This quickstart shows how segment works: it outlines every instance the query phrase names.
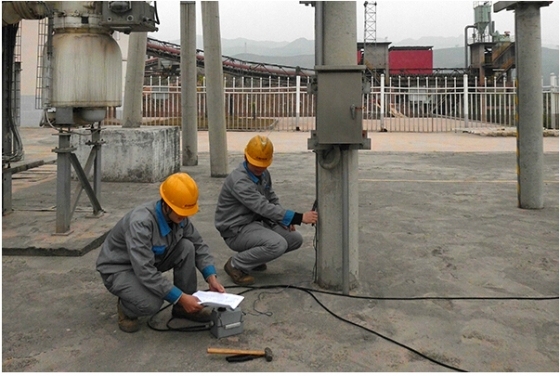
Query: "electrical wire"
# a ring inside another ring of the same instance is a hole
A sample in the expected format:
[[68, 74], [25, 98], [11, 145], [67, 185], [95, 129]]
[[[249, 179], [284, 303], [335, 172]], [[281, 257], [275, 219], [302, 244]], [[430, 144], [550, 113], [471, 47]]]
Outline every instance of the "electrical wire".
[[211, 328], [212, 324], [211, 322], [200, 325], [176, 327], [171, 326], [170, 323], [176, 319], [172, 316], [166, 323], [166, 328], [164, 329], [156, 327], [153, 323], [153, 321], [157, 315], [158, 315], [163, 311], [173, 305], [171, 303], [164, 306], [157, 312], [148, 319], [147, 324], [150, 329], [161, 332], [173, 331], [186, 332], [192, 332], [208, 330]]
[[6, 112], [3, 116], [3, 121], [6, 120], [6, 129], [12, 137], [11, 140], [10, 150], [8, 152], [3, 150], [2, 159], [2, 164], [20, 161], [24, 157], [23, 143], [14, 118], [15, 113], [14, 104], [14, 78], [14, 67], [16, 40], [19, 27], [19, 23], [15, 24], [5, 26], [6, 34], [3, 33], [3, 44], [7, 45], [3, 49], [3, 93], [6, 97], [5, 101], [7, 104]]
[[[292, 285], [264, 285], [262, 286], [251, 286], [237, 294], [240, 295], [256, 290], [281, 288], [282, 290], [275, 293], [280, 293], [288, 289], [293, 289], [305, 292], [311, 296], [323, 309], [334, 317], [344, 322], [362, 329], [411, 352], [433, 363], [448, 369], [459, 372], [467, 372], [466, 370], [441, 362], [405, 344], [399, 342], [378, 332], [337, 315], [322, 303], [313, 293], [319, 293], [348, 298], [357, 299], [397, 301], [443, 300], [528, 300], [533, 301], [554, 300], [558, 300], [560, 296], [503, 296], [499, 297], [465, 296], [450, 296], [446, 297], [438, 296], [393, 297], [384, 297], [353, 295], [346, 295], [342, 293], [303, 287]], [[173, 330], [176, 331], [191, 331], [189, 327], [181, 328], [171, 328], [168, 321], [166, 325], [168, 329], [156, 329], [150, 325], [150, 321], [160, 312], [170, 305], [164, 307], [148, 321], [148, 326], [154, 330], [165, 331]], [[317, 226], [315, 226], [315, 231], [313, 242], [313, 247], [315, 251], [315, 261], [313, 269], [313, 280], [316, 280], [317, 274]], [[263, 312], [256, 309], [256, 303], [261, 300], [263, 293], [260, 293], [257, 298], [253, 303], [253, 310], [261, 315], [272, 316], [273, 313], [269, 311]], [[235, 285], [223, 287], [227, 289], [238, 288], [242, 286]]]
[[[305, 292], [311, 296], [323, 309], [336, 318], [351, 325], [355, 326], [382, 338], [419, 356], [429, 361], [448, 369], [460, 372], [467, 372], [467, 371], [444, 363], [437, 360], [416, 350], [411, 347], [390, 338], [378, 332], [339, 316], [333, 312], [320, 301], [313, 293], [320, 293], [356, 299], [381, 300], [406, 301], [419, 300], [538, 300], [558, 300], [559, 296], [523, 297], [516, 296], [502, 297], [409, 297], [381, 297], [359, 296], [352, 296], [330, 291], [326, 291], [291, 285], [264, 285], [262, 286], [252, 286], [237, 294], [242, 295], [253, 290], [282, 288], [283, 289], [294, 289]], [[225, 286], [226, 289], [237, 288], [241, 286], [234, 285], [232, 286]]]

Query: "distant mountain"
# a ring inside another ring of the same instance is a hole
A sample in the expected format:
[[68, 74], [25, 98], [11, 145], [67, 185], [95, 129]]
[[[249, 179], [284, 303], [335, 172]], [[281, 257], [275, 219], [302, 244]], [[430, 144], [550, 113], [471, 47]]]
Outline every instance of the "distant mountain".
[[422, 37], [418, 39], [414, 39], [408, 38], [398, 42], [393, 43], [389, 46], [432, 46], [434, 50], [436, 49], [460, 47], [464, 46], [464, 36], [459, 36], [455, 37]]
[[[285, 56], [292, 56], [314, 54], [314, 41], [303, 38], [299, 38], [291, 42], [257, 41], [242, 38], [221, 40], [222, 55], [234, 57], [234, 55], [245, 54], [280, 57]], [[203, 49], [203, 36], [197, 36], [197, 49]], [[179, 40], [172, 43], [179, 43]]]
[[559, 52], [558, 48], [554, 49], [546, 48], [542, 48], [542, 73], [544, 77], [544, 81], [545, 85], [549, 85], [549, 74], [554, 73], [558, 78], [559, 74]]
[[433, 68], [465, 68], [465, 54], [464, 47], [457, 48], [453, 48], [433, 49]]
[[279, 65], [304, 68], [313, 69], [315, 65], [315, 59], [314, 55], [307, 55], [285, 56], [266, 56], [251, 54], [238, 54], [234, 56], [229, 56], [241, 60], [252, 62], [274, 64]]

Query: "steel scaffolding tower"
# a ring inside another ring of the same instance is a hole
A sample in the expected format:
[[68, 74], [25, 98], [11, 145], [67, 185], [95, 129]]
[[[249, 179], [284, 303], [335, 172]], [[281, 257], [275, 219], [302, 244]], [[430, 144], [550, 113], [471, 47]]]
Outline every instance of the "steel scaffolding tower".
[[364, 40], [363, 38], [364, 45], [368, 43], [376, 43], [376, 10], [377, 2], [370, 3], [367, 0], [364, 4]]

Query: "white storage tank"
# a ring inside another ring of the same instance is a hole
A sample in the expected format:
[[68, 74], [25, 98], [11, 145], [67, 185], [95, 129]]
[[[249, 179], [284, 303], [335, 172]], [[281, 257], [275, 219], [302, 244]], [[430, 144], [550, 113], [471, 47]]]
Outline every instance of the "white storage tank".
[[95, 108], [116, 107], [121, 106], [122, 98], [122, 57], [120, 49], [116, 41], [106, 32], [95, 31], [87, 30], [73, 30], [69, 32], [56, 33], [53, 37], [53, 48], [56, 53], [52, 63], [52, 96], [50, 105], [54, 107]]

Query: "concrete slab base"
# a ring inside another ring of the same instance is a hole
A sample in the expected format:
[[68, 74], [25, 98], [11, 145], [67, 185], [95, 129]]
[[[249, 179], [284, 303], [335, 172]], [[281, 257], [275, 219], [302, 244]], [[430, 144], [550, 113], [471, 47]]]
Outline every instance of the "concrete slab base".
[[77, 215], [71, 226], [70, 231], [66, 234], [54, 234], [56, 221], [56, 209], [38, 212], [34, 211], [32, 217], [28, 211], [15, 211], [3, 218], [3, 222], [16, 223], [26, 223], [27, 234], [22, 233], [22, 229], [3, 225], [2, 234], [2, 254], [16, 256], [81, 256], [100, 246], [114, 224], [114, 220], [108, 221], [108, 217], [88, 218], [84, 215]]
[[[149, 183], [162, 181], [171, 174], [180, 170], [180, 127], [168, 126], [154, 126], [139, 128], [123, 128], [119, 126], [110, 126], [102, 128], [101, 139], [106, 143], [102, 146], [101, 161], [101, 180], [109, 182], [136, 182]], [[92, 139], [90, 134], [85, 130], [77, 134], [72, 134], [71, 144], [78, 149], [74, 152], [83, 167], [91, 151], [91, 146], [85, 144]]]

